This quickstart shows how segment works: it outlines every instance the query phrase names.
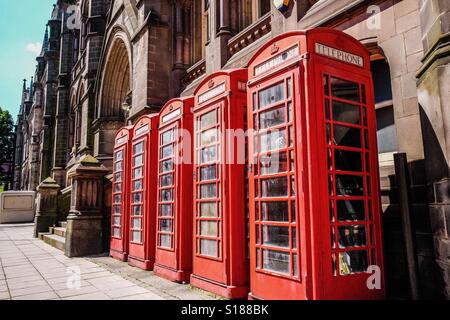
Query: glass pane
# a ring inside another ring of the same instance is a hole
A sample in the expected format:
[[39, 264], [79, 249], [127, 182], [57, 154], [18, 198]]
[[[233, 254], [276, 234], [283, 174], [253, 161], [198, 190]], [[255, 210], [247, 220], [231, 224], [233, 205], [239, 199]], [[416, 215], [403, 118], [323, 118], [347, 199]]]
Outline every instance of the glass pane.
[[265, 152], [284, 148], [287, 146], [287, 142], [286, 131], [284, 128], [283, 130], [279, 130], [273, 131], [266, 133], [260, 135], [260, 150], [261, 152]]
[[217, 160], [217, 151], [216, 153], [217, 148], [216, 146], [212, 146], [201, 150], [201, 162], [204, 163], [212, 162]]
[[141, 241], [141, 232], [139, 231], [133, 231], [132, 234], [132, 241], [135, 242], [140, 243]]
[[121, 206], [114, 206], [114, 214], [119, 215], [121, 214]]
[[363, 171], [362, 156], [362, 154], [358, 152], [354, 152], [339, 150], [335, 150], [335, 170], [350, 171], [359, 172]]
[[359, 84], [355, 83], [341, 79], [335, 78], [336, 77], [331, 77], [331, 81], [332, 95], [339, 98], [353, 101], [360, 102], [359, 91]]
[[165, 187], [172, 186], [173, 184], [173, 176], [172, 174], [168, 174], [161, 177], [161, 187]]
[[162, 190], [161, 193], [161, 201], [166, 202], [172, 201], [173, 199], [173, 190], [171, 189], [167, 190]]
[[280, 101], [285, 99], [284, 83], [280, 83], [276, 85], [263, 90], [259, 92], [259, 108], [263, 108], [271, 104], [273, 104]]
[[260, 157], [260, 167], [261, 173], [262, 175], [267, 174], [279, 173], [288, 171], [288, 164], [287, 153], [283, 152], [284, 153], [274, 153], [270, 155], [264, 155]]
[[116, 183], [114, 186], [114, 192], [121, 192], [122, 190], [122, 184], [120, 183]]
[[137, 168], [133, 170], [133, 179], [138, 179], [143, 177], [143, 171], [142, 166], [141, 168]]
[[262, 197], [280, 197], [287, 196], [288, 194], [288, 182], [287, 177], [279, 177], [281, 178], [276, 178], [264, 180], [262, 180], [261, 189]]
[[342, 226], [338, 227], [339, 239], [339, 247], [342, 248], [352, 247], [365, 246], [366, 244], [366, 231], [365, 226], [357, 225], [352, 226]]
[[364, 195], [363, 177], [359, 176], [341, 175], [336, 175], [336, 187], [338, 196], [360, 196]]
[[337, 213], [339, 221], [348, 221], [365, 220], [365, 206], [363, 200], [337, 200]]
[[114, 203], [119, 204], [122, 202], [122, 196], [120, 195], [115, 195], [114, 198]]
[[167, 146], [162, 148], [161, 157], [162, 158], [166, 158], [170, 157], [174, 155], [174, 150], [173, 145], [169, 145]]
[[292, 249], [297, 249], [297, 227], [296, 229], [295, 227], [291, 229], [292, 239]]
[[116, 161], [124, 160], [123, 159], [123, 151], [120, 151], [116, 153]]
[[330, 76], [326, 75], [324, 77], [324, 93], [325, 95], [329, 95], [329, 77]]
[[133, 187], [133, 191], [143, 190], [142, 189], [142, 180], [136, 180], [135, 182], [134, 180]]
[[217, 229], [217, 222], [215, 221], [201, 221], [200, 224], [200, 235], [205, 236], [210, 236], [214, 237], [218, 236]]
[[122, 237], [121, 236], [121, 233], [120, 228], [114, 228], [113, 231], [113, 237], [118, 238]]
[[116, 226], [120, 226], [121, 224], [121, 218], [116, 216], [116, 217], [113, 218], [113, 224]]
[[213, 257], [218, 257], [217, 246], [217, 242], [214, 240], [201, 239], [200, 242], [200, 254]]
[[165, 219], [161, 219], [163, 220], [160, 220], [160, 231], [165, 232], [172, 232], [172, 220]]
[[133, 215], [136, 216], [141, 216], [142, 214], [142, 206], [133, 206]]
[[367, 251], [352, 251], [350, 252], [339, 253], [339, 274], [345, 276], [354, 273], [366, 272], [368, 266], [368, 262]]
[[168, 172], [173, 170], [173, 164], [174, 166], [173, 160], [166, 160], [161, 163], [161, 172]]
[[201, 129], [203, 129], [211, 126], [216, 124], [217, 122], [217, 114], [216, 110], [214, 110], [200, 117], [201, 127]]
[[285, 274], [290, 274], [290, 254], [288, 253], [281, 252], [270, 250], [263, 250], [263, 269], [277, 272]]
[[139, 143], [135, 145], [134, 145], [133, 149], [133, 153], [135, 154], [142, 153], [143, 151], [143, 144], [145, 143], [141, 142]]
[[271, 226], [264, 225], [262, 230], [263, 236], [263, 244], [266, 245], [281, 247], [285, 248], [289, 248], [289, 228], [287, 227]]
[[291, 122], [294, 120], [293, 117], [293, 113], [292, 102], [290, 102], [292, 101], [288, 102], [288, 121]]
[[261, 204], [262, 216], [262, 220], [265, 221], [289, 222], [288, 202], [286, 201], [284, 202], [262, 202]]
[[144, 163], [144, 156], [142, 155], [138, 156], [133, 158], [133, 167], [135, 167], [142, 166]]
[[160, 235], [160, 246], [166, 248], [170, 248], [172, 247], [171, 238], [173, 238], [169, 235], [165, 235], [164, 234]]
[[290, 98], [292, 94], [292, 80], [293, 79], [289, 78], [287, 80], [287, 97]]
[[206, 203], [201, 203], [200, 206], [200, 216], [203, 217], [217, 217], [217, 206], [215, 202], [210, 202]]
[[117, 173], [116, 175], [115, 173], [114, 180], [116, 182], [121, 182], [122, 180], [122, 173]]
[[205, 181], [218, 179], [217, 178], [217, 169], [216, 165], [212, 165], [210, 166], [202, 167], [200, 170], [201, 181]]
[[334, 128], [334, 144], [335, 144], [339, 146], [346, 146], [358, 148], [361, 148], [362, 145], [361, 140], [361, 130], [357, 128], [352, 128], [344, 126], [335, 125]]
[[217, 189], [216, 184], [207, 184], [205, 185], [201, 185], [200, 188], [201, 199], [210, 198], [215, 198], [217, 195]]
[[141, 229], [142, 225], [141, 222], [143, 221], [140, 219], [133, 219], [132, 222], [133, 220], [132, 225], [132, 229]]
[[142, 199], [142, 194], [140, 191], [139, 193], [135, 193], [133, 196], [133, 202], [136, 203], [141, 203], [143, 198]]
[[260, 129], [264, 129], [276, 126], [283, 124], [287, 122], [286, 115], [286, 111], [284, 105], [283, 106], [267, 111], [261, 112], [259, 115], [259, 127]]
[[117, 172], [122, 171], [123, 167], [123, 163], [121, 160], [119, 163], [118, 161], [115, 165], [115, 169], [114, 167], [115, 172]]
[[293, 275], [296, 277], [298, 277], [299, 273], [298, 275], [298, 258], [297, 254], [293, 254]]
[[161, 205], [161, 216], [172, 216], [172, 205], [170, 204], [165, 204]]
[[358, 125], [362, 124], [361, 123], [360, 108], [358, 105], [353, 105], [341, 102], [335, 101], [333, 101], [333, 120], [335, 121], [348, 123]]
[[162, 134], [162, 138], [161, 139], [162, 145], [165, 145], [173, 141], [173, 131], [171, 130], [169, 131], [168, 131]]
[[213, 128], [211, 129], [206, 131], [202, 133], [201, 134], [201, 145], [207, 145], [217, 142], [218, 132], [217, 128]]

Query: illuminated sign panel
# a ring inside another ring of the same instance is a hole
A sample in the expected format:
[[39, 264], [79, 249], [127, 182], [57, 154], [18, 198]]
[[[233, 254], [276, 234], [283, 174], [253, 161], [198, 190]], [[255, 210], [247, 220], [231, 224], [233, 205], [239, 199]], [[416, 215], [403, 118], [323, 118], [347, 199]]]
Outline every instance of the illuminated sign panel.
[[136, 133], [136, 137], [137, 136], [143, 135], [143, 134], [148, 132], [149, 130], [149, 126], [147, 123], [147, 125], [140, 127], [142, 128], [137, 129], [135, 133]]
[[254, 76], [258, 76], [270, 70], [292, 58], [299, 55], [299, 47], [295, 46], [279, 54], [274, 57], [255, 67], [254, 72]]
[[225, 82], [220, 85], [215, 87], [199, 96], [198, 99], [199, 104], [203, 103], [209, 100], [210, 99], [215, 97], [225, 92], [226, 90]]
[[318, 54], [331, 58], [347, 63], [362, 67], [364, 66], [364, 61], [363, 57], [356, 55], [337, 49], [318, 43], [316, 43], [315, 46], [315, 52]]
[[164, 123], [169, 121], [181, 115], [181, 109], [178, 109], [162, 117], [162, 122]]

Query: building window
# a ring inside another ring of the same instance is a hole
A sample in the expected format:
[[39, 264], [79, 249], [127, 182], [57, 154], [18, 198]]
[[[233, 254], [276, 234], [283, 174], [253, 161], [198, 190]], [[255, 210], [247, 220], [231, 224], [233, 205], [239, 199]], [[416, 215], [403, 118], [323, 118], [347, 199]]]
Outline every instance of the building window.
[[397, 139], [395, 123], [394, 118], [394, 113], [393, 106], [386, 106], [388, 107], [383, 107], [376, 110], [377, 124], [378, 151], [381, 155], [383, 153], [388, 153], [397, 151]]
[[380, 162], [392, 162], [392, 154], [398, 150], [394, 113], [394, 108], [392, 98], [392, 91], [390, 71], [387, 61], [383, 58], [371, 62], [371, 66], [374, 84], [375, 103], [377, 123], [377, 129], [378, 151], [380, 155]]
[[271, 11], [271, 0], [258, 0], [258, 18], [260, 18], [266, 14]]

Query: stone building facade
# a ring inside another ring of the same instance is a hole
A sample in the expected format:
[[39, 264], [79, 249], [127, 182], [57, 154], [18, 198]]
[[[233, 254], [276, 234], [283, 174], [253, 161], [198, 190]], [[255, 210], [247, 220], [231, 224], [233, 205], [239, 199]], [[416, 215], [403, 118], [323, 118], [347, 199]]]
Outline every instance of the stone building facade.
[[[114, 135], [119, 128], [145, 113], [157, 112], [169, 98], [190, 95], [205, 76], [219, 70], [246, 66], [253, 53], [266, 41], [286, 31], [318, 27], [329, 27], [342, 30], [361, 41], [371, 53], [376, 99], [386, 262], [388, 292], [391, 297], [406, 298], [409, 289], [393, 158], [394, 152], [405, 152], [408, 156], [411, 179], [412, 212], [420, 294], [422, 298], [450, 298], [450, 172], [448, 163], [450, 140], [446, 129], [450, 124], [448, 112], [450, 100], [450, 5], [444, 0], [291, 0], [286, 11], [280, 12], [270, 0], [84, 0], [77, 2], [59, 0], [49, 23], [49, 40], [45, 42], [33, 85], [28, 89], [24, 87], [23, 100], [18, 120], [15, 183], [17, 189], [35, 189], [45, 178], [52, 177], [59, 186], [58, 218], [67, 221], [66, 252], [69, 256], [88, 254], [106, 250], [108, 241], [110, 189], [108, 175], [111, 168]], [[74, 29], [67, 24], [76, 10], [82, 22]], [[83, 202], [87, 195], [83, 186], [90, 186], [90, 207]]]

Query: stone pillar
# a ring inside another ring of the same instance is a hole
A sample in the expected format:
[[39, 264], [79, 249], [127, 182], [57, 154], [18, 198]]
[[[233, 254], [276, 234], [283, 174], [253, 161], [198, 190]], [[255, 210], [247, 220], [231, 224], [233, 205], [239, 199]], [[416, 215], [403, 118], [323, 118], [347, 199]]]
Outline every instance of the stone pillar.
[[422, 0], [420, 4], [420, 10], [422, 34], [422, 40], [425, 50], [422, 66], [417, 73], [418, 83], [418, 97], [420, 108], [424, 144], [425, 162], [429, 192], [430, 212], [430, 219], [434, 234], [434, 240], [435, 256], [438, 267], [436, 274], [441, 283], [440, 291], [445, 298], [450, 299], [450, 158], [450, 137], [449, 133], [450, 127], [450, 2], [446, 0]]
[[57, 211], [58, 195], [60, 190], [60, 186], [51, 178], [47, 178], [37, 187], [36, 212], [35, 218], [34, 233], [34, 237], [37, 238], [40, 232], [48, 232], [50, 227], [54, 226], [57, 222]]
[[85, 155], [68, 171], [68, 179], [72, 180], [71, 203], [71, 208], [67, 220], [66, 241], [65, 254], [69, 257], [77, 257], [101, 253], [103, 250], [103, 192], [104, 178], [108, 171], [97, 159], [89, 155]]

